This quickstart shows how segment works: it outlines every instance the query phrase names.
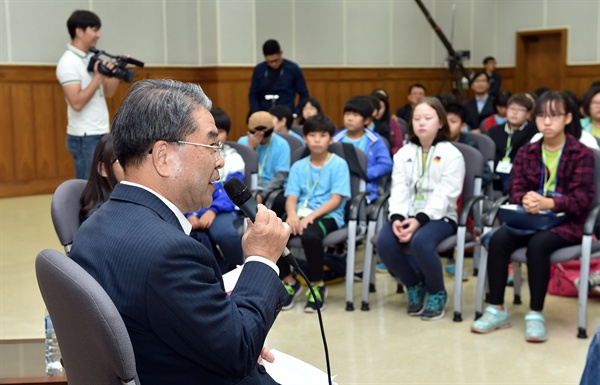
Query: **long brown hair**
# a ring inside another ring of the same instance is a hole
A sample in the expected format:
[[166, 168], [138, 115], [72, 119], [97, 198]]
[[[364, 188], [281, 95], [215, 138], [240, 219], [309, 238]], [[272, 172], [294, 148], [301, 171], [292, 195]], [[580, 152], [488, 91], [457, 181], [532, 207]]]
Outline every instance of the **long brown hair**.
[[[442, 125], [441, 129], [438, 130], [434, 143], [442, 141], [450, 141], [450, 131], [448, 122], [446, 112], [442, 104], [438, 98], [434, 97], [424, 97], [414, 106], [413, 110], [413, 114], [417, 107], [422, 104], [427, 104], [435, 110]], [[420, 146], [420, 142], [419, 138], [415, 135], [412, 120], [412, 114], [408, 126], [408, 140], [411, 142]]]
[[[111, 134], [105, 134], [97, 144], [94, 154], [90, 172], [90, 176], [81, 196], [80, 201], [81, 206], [80, 215], [80, 219], [83, 221], [88, 218], [91, 213], [107, 200], [118, 182], [114, 173], [112, 166], [117, 159], [113, 149], [113, 143]], [[100, 173], [100, 167], [102, 163], [107, 174], [107, 177], [103, 177]]]

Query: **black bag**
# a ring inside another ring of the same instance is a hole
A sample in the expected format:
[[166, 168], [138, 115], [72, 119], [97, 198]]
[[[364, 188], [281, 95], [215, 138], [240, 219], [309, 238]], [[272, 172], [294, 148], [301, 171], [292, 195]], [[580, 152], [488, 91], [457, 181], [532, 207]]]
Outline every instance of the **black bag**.
[[522, 205], [513, 205], [501, 205], [497, 216], [501, 224], [510, 232], [516, 235], [530, 235], [540, 231], [546, 231], [556, 226], [564, 221], [567, 216], [563, 213], [558, 213], [548, 210], [535, 214], [527, 213]]

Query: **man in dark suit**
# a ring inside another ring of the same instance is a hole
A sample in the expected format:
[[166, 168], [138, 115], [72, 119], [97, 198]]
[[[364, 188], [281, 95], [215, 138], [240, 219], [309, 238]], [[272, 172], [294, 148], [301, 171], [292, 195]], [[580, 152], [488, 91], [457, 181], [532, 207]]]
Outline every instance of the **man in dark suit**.
[[141, 384], [276, 384], [257, 361], [261, 357], [272, 360], [272, 355], [263, 349], [263, 344], [287, 294], [279, 278], [276, 264], [290, 235], [289, 227], [263, 206], [259, 205], [255, 223], [250, 225], [242, 240], [246, 262], [233, 292], [229, 295], [224, 291], [223, 279], [215, 259], [200, 243], [188, 236], [192, 226], [182, 214], [210, 206], [214, 189], [212, 182], [219, 180], [218, 169], [223, 166], [217, 130], [210, 112], [211, 102], [199, 86], [170, 80], [142, 80], [132, 87], [115, 117], [112, 126], [115, 153], [125, 172], [124, 181], [117, 185], [108, 201], [81, 226], [72, 249], [71, 257], [94, 277], [111, 297], [122, 316], [131, 337]]
[[467, 122], [470, 131], [479, 132], [481, 124], [485, 118], [495, 113], [494, 106], [494, 98], [489, 93], [490, 86], [489, 77], [485, 71], [477, 71], [471, 79], [471, 87], [476, 97], [467, 101], [464, 105], [467, 112]]

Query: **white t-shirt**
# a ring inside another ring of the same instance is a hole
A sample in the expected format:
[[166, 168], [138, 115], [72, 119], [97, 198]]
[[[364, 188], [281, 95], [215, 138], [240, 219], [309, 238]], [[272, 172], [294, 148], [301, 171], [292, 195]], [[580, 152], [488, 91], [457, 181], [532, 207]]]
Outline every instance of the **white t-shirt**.
[[[102, 135], [109, 132], [109, 114], [107, 105], [102, 88], [102, 86], [100, 86], [88, 103], [78, 112], [67, 101], [68, 111], [68, 117], [67, 134], [74, 136], [95, 135]], [[62, 56], [57, 64], [56, 73], [57, 78], [62, 86], [76, 83], [80, 83], [81, 89], [85, 89], [92, 81], [94, 74], [87, 71], [88, 64], [91, 56], [69, 44], [68, 48]]]

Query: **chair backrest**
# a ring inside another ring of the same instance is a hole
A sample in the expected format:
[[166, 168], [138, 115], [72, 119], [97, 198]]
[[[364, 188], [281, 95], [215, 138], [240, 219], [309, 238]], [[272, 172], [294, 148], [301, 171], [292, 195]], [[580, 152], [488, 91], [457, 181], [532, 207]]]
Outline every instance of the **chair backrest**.
[[51, 215], [55, 230], [61, 244], [65, 247], [65, 251], [68, 255], [72, 243], [81, 224], [79, 213], [81, 208], [80, 199], [83, 191], [88, 181], [81, 179], [72, 179], [64, 182], [57, 187], [52, 198], [51, 205]]
[[291, 128], [290, 129], [299, 135], [303, 137], [304, 136], [303, 131], [303, 127], [301, 125], [297, 124], [292, 124]]
[[465, 161], [465, 180], [462, 195], [462, 201], [465, 202], [475, 195], [481, 194], [482, 180], [485, 161], [483, 155], [478, 149], [462, 143], [452, 142], [452, 143], [461, 153]]
[[479, 150], [483, 155], [485, 159], [490, 165], [491, 169], [493, 169], [493, 163], [495, 159], [496, 147], [495, 143], [492, 138], [485, 134], [479, 133], [461, 133], [476, 142]]
[[290, 147], [290, 150], [292, 154], [296, 149], [304, 147], [304, 144], [297, 138], [290, 134], [281, 133], [277, 133], [277, 136], [278, 135], [287, 141]]
[[68, 379], [69, 385], [107, 384], [108, 385], [135, 384], [140, 385], [136, 370], [134, 353], [129, 335], [121, 316], [111, 299], [97, 281], [75, 262], [58, 251], [47, 249], [37, 255], [35, 266], [39, 288], [53, 323]]
[[230, 146], [236, 150], [241, 156], [245, 163], [245, 167], [244, 182], [249, 186], [250, 190], [256, 190], [258, 187], [258, 153], [254, 150], [246, 145], [242, 144], [232, 141], [227, 141], [226, 144]]
[[596, 190], [595, 191], [595, 195], [593, 203], [593, 206], [600, 204], [600, 151], [595, 149], [590, 149], [593, 151], [594, 155], [594, 177]]

